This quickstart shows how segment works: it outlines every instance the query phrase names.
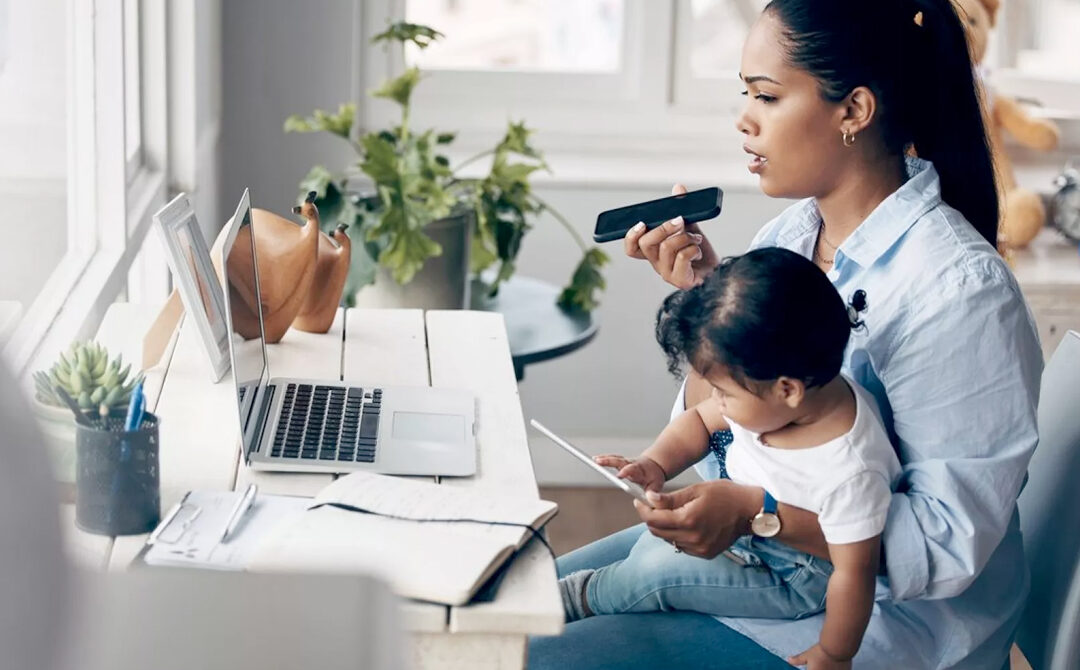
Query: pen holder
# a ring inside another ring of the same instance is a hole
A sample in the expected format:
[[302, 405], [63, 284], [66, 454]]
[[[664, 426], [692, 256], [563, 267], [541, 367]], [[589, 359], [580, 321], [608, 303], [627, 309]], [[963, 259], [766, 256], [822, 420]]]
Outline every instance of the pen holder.
[[108, 535], [128, 535], [150, 532], [160, 521], [159, 441], [158, 418], [147, 411], [137, 430], [124, 431], [124, 414], [114, 414], [103, 420], [94, 420], [91, 425], [78, 424], [76, 432], [76, 525], [87, 532]]

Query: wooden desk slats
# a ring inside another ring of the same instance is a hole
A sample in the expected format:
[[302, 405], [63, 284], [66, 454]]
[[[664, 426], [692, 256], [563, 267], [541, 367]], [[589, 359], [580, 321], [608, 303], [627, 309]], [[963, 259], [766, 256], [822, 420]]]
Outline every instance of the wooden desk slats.
[[[429, 386], [426, 340], [422, 310], [359, 310], [351, 309], [346, 311], [346, 328], [342, 361], [342, 380], [367, 387], [394, 385], [399, 386]], [[448, 608], [442, 605], [409, 601], [405, 603], [403, 610], [406, 624], [411, 630], [418, 632], [441, 632], [447, 630]]]
[[[460, 486], [502, 494], [538, 496], [512, 362], [508, 355], [499, 356], [492, 353], [509, 351], [503, 317], [498, 313], [458, 311], [429, 311], [427, 315], [428, 345], [432, 385], [468, 389], [476, 394], [479, 402], [478, 473], [475, 478], [442, 478], [443, 485]], [[451, 608], [450, 632], [517, 632], [529, 634], [558, 634], [563, 628], [564, 616], [555, 581], [554, 564], [543, 545], [535, 541], [517, 558], [500, 586], [498, 598], [494, 602]]]

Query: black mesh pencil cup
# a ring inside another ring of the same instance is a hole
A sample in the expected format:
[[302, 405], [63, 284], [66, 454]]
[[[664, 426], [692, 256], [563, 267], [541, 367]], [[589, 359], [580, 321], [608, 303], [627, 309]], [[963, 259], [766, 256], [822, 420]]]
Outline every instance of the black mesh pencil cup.
[[76, 439], [77, 470], [76, 475], [76, 525], [87, 532], [109, 535], [128, 535], [150, 532], [160, 521], [159, 441], [158, 418], [147, 411], [137, 431], [124, 432], [124, 416], [116, 413], [105, 420], [93, 420], [92, 425], [77, 424]]

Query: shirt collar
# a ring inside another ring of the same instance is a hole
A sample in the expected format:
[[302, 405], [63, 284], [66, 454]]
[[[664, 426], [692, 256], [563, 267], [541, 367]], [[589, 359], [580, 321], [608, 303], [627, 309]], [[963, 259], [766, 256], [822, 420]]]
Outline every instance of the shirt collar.
[[[913, 157], [905, 157], [908, 179], [898, 190], [882, 201], [839, 247], [838, 253], [849, 258], [863, 268], [869, 268], [924, 214], [938, 205], [941, 201], [939, 176], [932, 163], [926, 160]], [[782, 246], [793, 246], [794, 240], [816, 232], [822, 218], [815, 199], [808, 199], [792, 213], [791, 219], [777, 238], [777, 243]]]

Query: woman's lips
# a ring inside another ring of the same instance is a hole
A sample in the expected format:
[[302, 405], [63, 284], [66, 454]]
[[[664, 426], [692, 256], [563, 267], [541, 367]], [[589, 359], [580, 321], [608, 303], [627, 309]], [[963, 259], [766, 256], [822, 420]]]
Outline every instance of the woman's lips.
[[759, 174], [768, 162], [767, 158], [751, 150], [748, 146], [744, 145], [744, 151], [752, 156], [747, 169], [754, 174]]

